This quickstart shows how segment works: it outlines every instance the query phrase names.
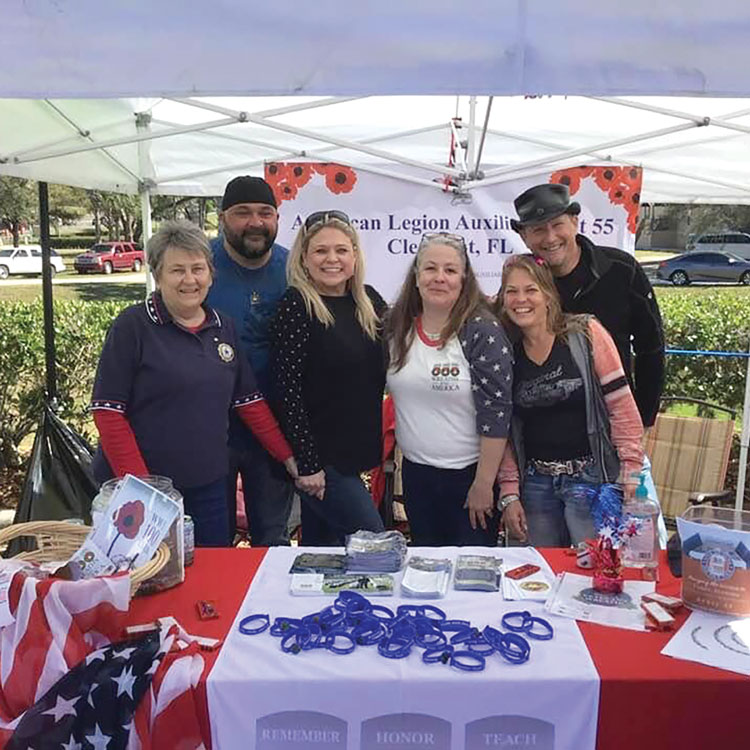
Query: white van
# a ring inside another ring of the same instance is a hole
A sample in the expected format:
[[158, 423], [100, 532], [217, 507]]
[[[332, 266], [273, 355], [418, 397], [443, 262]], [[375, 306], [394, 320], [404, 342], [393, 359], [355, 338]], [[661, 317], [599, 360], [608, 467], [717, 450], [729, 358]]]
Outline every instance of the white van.
[[739, 232], [725, 232], [723, 233], [717, 233], [705, 234], [698, 237], [690, 249], [690, 252], [728, 252], [747, 260], [750, 260], [750, 234]]

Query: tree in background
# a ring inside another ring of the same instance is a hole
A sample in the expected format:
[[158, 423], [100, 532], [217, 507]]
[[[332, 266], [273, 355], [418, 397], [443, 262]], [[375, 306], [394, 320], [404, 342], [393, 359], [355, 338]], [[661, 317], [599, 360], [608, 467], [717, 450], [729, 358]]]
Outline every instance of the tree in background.
[[90, 210], [90, 206], [86, 190], [65, 185], [50, 184], [49, 189], [49, 212], [51, 225], [55, 227], [58, 234], [60, 226], [72, 224], [86, 216]]
[[152, 210], [152, 218], [156, 221], [184, 218], [196, 224], [202, 229], [206, 230], [206, 221], [208, 213], [216, 211], [216, 203], [213, 198], [199, 197], [195, 198], [187, 196], [183, 197], [154, 195], [151, 200]]
[[705, 204], [690, 206], [690, 229], [696, 236], [709, 232], [738, 231], [750, 231], [750, 205], [720, 205]]
[[33, 223], [36, 217], [38, 204], [35, 183], [29, 180], [7, 176], [0, 176], [0, 227], [9, 230], [12, 234], [14, 247], [19, 245], [19, 236], [23, 228]]
[[88, 190], [87, 194], [91, 210], [94, 216], [94, 224], [97, 243], [101, 241], [102, 229], [107, 231], [108, 239], [112, 241], [122, 239], [138, 242], [142, 233], [140, 213], [140, 202], [138, 196], [128, 195], [102, 191]]

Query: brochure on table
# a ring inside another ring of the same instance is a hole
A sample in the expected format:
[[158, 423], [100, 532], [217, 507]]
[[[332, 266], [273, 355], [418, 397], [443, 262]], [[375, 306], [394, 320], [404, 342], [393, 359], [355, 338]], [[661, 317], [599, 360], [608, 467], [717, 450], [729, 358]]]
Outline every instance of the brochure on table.
[[738, 618], [730, 616], [694, 611], [661, 652], [664, 655], [696, 662], [750, 676], [750, 618]]
[[592, 577], [566, 572], [559, 577], [555, 588], [545, 605], [545, 609], [552, 614], [605, 625], [635, 630], [645, 631], [646, 616], [640, 606], [641, 597], [656, 590], [653, 581], [625, 581], [623, 591], [617, 594], [599, 592], [593, 588]]
[[[268, 633], [245, 637], [237, 631], [240, 620], [249, 614], [268, 613], [272, 621], [277, 616], [299, 617], [332, 604], [334, 596], [292, 596], [288, 590], [289, 568], [300, 549], [271, 548], [259, 568], [207, 682], [214, 746], [227, 750], [270, 747], [295, 736], [302, 747], [315, 744], [309, 738], [326, 736], [331, 747], [391, 747], [383, 742], [391, 730], [407, 733], [409, 737], [432, 736], [431, 748], [480, 748], [489, 734], [522, 733], [537, 736], [540, 748], [553, 738], [554, 747], [594, 748], [599, 698], [599, 677], [575, 621], [546, 615], [540, 602], [505, 602], [501, 592], [456, 591], [451, 585], [445, 598], [427, 601], [404, 598], [400, 594], [400, 573], [394, 575], [396, 596], [376, 599], [393, 610], [401, 604], [428, 603], [442, 608], [450, 619], [467, 619], [481, 629], [487, 624], [500, 629], [502, 614], [522, 609], [551, 620], [556, 633], [551, 641], [531, 642], [531, 658], [523, 665], [511, 665], [497, 656], [488, 658], [484, 672], [465, 672], [439, 664], [424, 664], [417, 648], [403, 660], [384, 659], [374, 647], [359, 647], [349, 655], [336, 655], [323, 650], [289, 654], [281, 652], [279, 640]], [[553, 574], [543, 557], [533, 548], [499, 548], [493, 552], [512, 568], [529, 562]], [[488, 554], [487, 548], [412, 548], [409, 555], [448, 558], [455, 562], [458, 554]]]

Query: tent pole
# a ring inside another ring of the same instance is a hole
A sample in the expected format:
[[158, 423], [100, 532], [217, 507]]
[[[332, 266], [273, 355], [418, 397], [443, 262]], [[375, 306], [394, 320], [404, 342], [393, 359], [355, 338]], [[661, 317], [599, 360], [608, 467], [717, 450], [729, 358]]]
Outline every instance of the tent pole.
[[466, 160], [468, 167], [468, 173], [470, 177], [476, 170], [475, 156], [476, 150], [475, 124], [476, 126], [476, 96], [470, 96], [469, 103], [469, 117], [468, 134], [466, 152]]
[[[152, 183], [149, 178], [153, 171], [150, 166], [149, 152], [150, 148], [150, 140], [138, 140], [139, 192], [140, 198], [142, 227], [141, 242], [145, 252], [148, 241], [152, 234], [152, 226], [150, 196], [150, 187]], [[136, 113], [136, 128], [139, 135], [149, 134], [152, 116], [149, 112]], [[145, 267], [146, 285], [146, 292], [149, 296], [154, 291], [154, 281], [147, 262]]]
[[494, 97], [490, 95], [488, 101], [483, 129], [481, 134], [480, 141], [475, 164], [471, 176], [473, 179], [477, 179], [479, 172], [479, 168], [486, 137], [488, 131], [488, 127], [492, 105]]
[[53, 302], [49, 217], [48, 184], [44, 182], [38, 182], [40, 242], [42, 249], [42, 286], [44, 325], [46, 387], [47, 401], [53, 411], [57, 409], [57, 384]]
[[735, 507], [738, 511], [743, 509], [748, 457], [748, 446], [750, 442], [750, 345], [747, 366], [746, 383], [743, 413], [743, 422], [741, 435], [737, 485], [735, 503]]

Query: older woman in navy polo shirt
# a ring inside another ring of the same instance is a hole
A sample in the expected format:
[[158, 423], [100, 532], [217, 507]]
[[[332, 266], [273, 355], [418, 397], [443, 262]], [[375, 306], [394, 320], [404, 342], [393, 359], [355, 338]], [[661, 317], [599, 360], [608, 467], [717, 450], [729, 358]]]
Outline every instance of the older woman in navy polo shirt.
[[206, 237], [198, 227], [186, 221], [165, 221], [148, 243], [148, 261], [158, 289], [145, 302], [125, 309], [112, 324], [103, 348], [97, 372], [91, 409], [101, 438], [94, 464], [95, 475], [101, 481], [113, 476], [157, 474], [169, 477], [184, 496], [185, 511], [194, 518], [196, 545], [225, 546], [231, 544], [226, 494], [226, 476], [228, 468], [227, 438], [229, 411], [233, 408], [276, 460], [283, 462], [293, 476], [297, 474], [292, 452], [256, 383], [248, 362], [241, 356], [232, 322], [204, 303], [213, 277], [212, 255]]

